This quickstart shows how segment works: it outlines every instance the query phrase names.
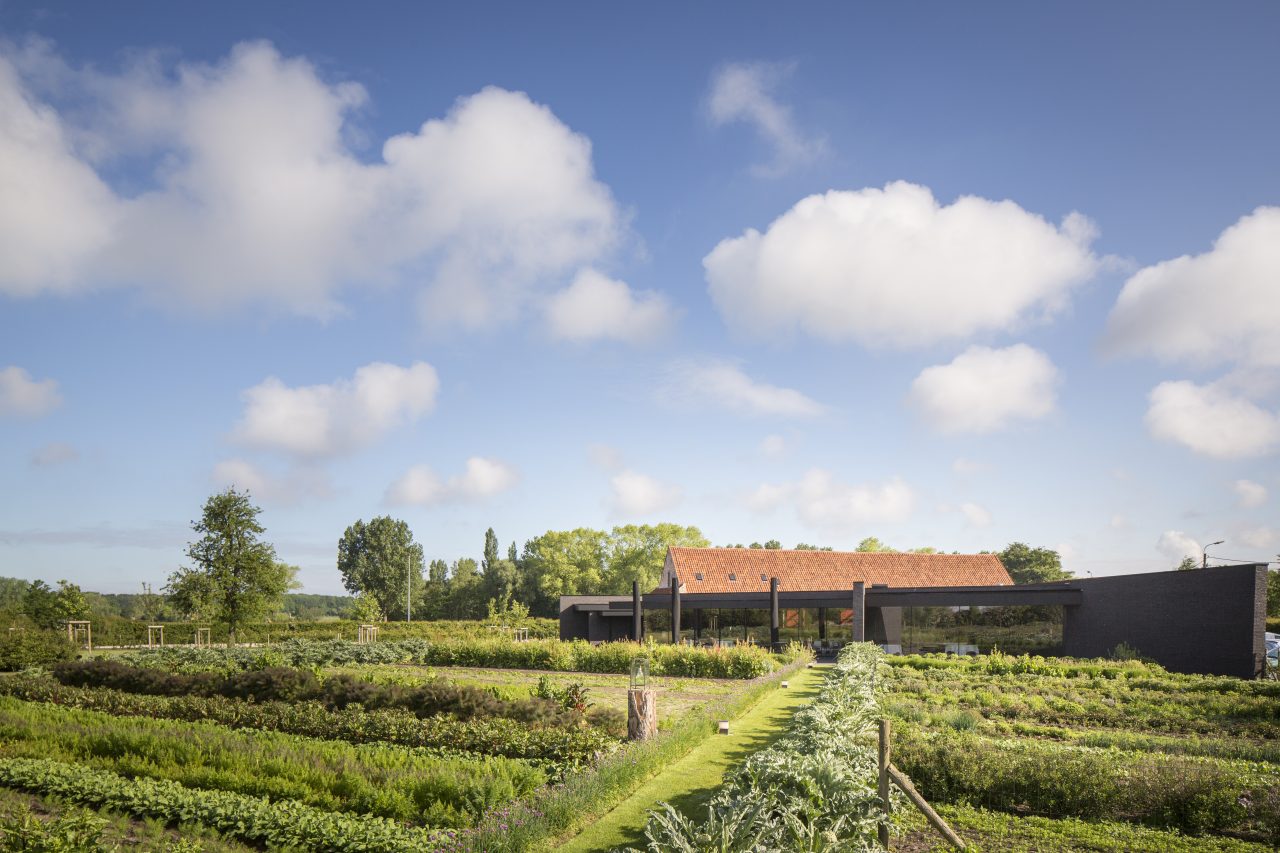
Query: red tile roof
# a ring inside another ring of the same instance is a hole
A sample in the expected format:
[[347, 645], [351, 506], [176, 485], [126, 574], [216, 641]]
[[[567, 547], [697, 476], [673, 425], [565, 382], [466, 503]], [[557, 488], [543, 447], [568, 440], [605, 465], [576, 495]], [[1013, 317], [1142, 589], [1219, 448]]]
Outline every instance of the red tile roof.
[[779, 577], [781, 590], [794, 591], [852, 590], [855, 581], [863, 581], [868, 588], [875, 584], [902, 587], [1009, 585], [1012, 580], [995, 554], [932, 554], [885, 552], [844, 552], [731, 548], [694, 548], [670, 547], [659, 592], [669, 588], [672, 568], [686, 593], [768, 591], [770, 578]]

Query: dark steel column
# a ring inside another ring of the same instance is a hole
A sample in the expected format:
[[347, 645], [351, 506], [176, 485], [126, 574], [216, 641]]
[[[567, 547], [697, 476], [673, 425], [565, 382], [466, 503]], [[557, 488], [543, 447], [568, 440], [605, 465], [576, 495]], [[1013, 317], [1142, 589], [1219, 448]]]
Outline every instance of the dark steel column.
[[700, 639], [703, 619], [702, 620], [703, 608], [695, 608], [693, 612], [694, 634], [695, 641]]
[[826, 640], [826, 608], [821, 606], [818, 610], [818, 635], [819, 639]]
[[638, 580], [633, 581], [632, 595], [633, 603], [633, 624], [632, 639], [638, 643], [642, 640], [643, 625], [642, 606], [642, 599]]
[[681, 621], [681, 607], [679, 583], [678, 578], [673, 575], [671, 582], [671, 627], [672, 643], [677, 645], [680, 641]]
[[770, 579], [770, 628], [771, 648], [776, 650], [779, 644], [779, 629], [780, 625], [779, 614], [779, 580], [776, 576]]
[[866, 610], [865, 603], [865, 585], [864, 581], [857, 581], [854, 586], [852, 601], [853, 616], [852, 635], [853, 641], [858, 642], [865, 641]]

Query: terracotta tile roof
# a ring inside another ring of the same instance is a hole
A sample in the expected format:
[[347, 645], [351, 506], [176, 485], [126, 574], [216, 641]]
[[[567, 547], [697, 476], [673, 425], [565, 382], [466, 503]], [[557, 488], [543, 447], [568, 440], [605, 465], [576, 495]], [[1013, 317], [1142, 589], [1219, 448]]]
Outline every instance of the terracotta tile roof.
[[769, 591], [769, 578], [779, 577], [781, 589], [795, 591], [848, 590], [860, 579], [869, 587], [875, 584], [885, 584], [891, 587], [1011, 585], [1012, 580], [995, 554], [929, 554], [886, 552], [871, 553], [731, 548], [693, 548], [671, 547], [661, 582], [662, 589], [669, 588], [670, 572], [673, 568], [685, 593]]

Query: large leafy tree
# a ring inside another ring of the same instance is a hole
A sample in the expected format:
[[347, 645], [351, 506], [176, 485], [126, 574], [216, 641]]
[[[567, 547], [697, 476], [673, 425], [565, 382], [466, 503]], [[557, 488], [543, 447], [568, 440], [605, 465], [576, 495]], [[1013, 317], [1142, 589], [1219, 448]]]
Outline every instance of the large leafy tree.
[[483, 577], [483, 597], [486, 603], [491, 599], [500, 605], [511, 601], [516, 593], [519, 579], [519, 571], [516, 560], [509, 555], [505, 559], [500, 553], [500, 544], [492, 527], [486, 531], [481, 569]]
[[1013, 542], [997, 555], [1015, 584], [1036, 583], [1070, 579], [1074, 575], [1063, 568], [1059, 552], [1046, 548], [1033, 548], [1021, 542]]
[[28, 586], [22, 600], [22, 611], [37, 627], [49, 629], [56, 628], [69, 620], [81, 620], [89, 618], [90, 608], [80, 587], [63, 580], [58, 581], [58, 590], [51, 589], [44, 581], [36, 580]]
[[412, 532], [406, 522], [386, 516], [372, 518], [367, 524], [361, 519], [347, 528], [338, 544], [337, 566], [342, 575], [344, 586], [352, 593], [372, 596], [386, 615], [392, 619], [406, 618], [407, 598], [419, 598], [424, 594], [422, 546], [414, 541]]
[[709, 547], [710, 543], [697, 527], [666, 523], [654, 525], [631, 525], [615, 527], [608, 536], [604, 585], [607, 593], [620, 594], [630, 592], [632, 581], [639, 581], [642, 592], [647, 592], [658, 585], [668, 547]]
[[523, 571], [522, 585], [519, 598], [535, 615], [548, 616], [555, 614], [559, 596], [566, 595], [600, 593], [603, 584], [608, 546], [608, 534], [602, 531], [585, 528], [580, 528], [570, 531], [549, 531], [527, 542], [521, 560]]
[[274, 547], [261, 539], [266, 530], [258, 520], [260, 509], [252, 504], [249, 494], [231, 488], [206, 500], [200, 520], [192, 522], [193, 531], [201, 537], [188, 545], [187, 555], [193, 565], [181, 568], [170, 576], [167, 591], [180, 611], [227, 625], [229, 643], [235, 644], [237, 631], [245, 623], [263, 618], [281, 607], [284, 594], [296, 585], [294, 579], [297, 569], [277, 560]]

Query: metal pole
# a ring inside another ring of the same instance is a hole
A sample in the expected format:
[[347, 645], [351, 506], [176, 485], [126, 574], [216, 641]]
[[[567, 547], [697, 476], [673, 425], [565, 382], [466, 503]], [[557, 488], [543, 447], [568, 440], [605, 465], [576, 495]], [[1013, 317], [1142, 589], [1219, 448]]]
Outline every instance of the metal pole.
[[780, 627], [779, 608], [779, 580], [776, 576], [770, 579], [770, 635], [771, 651], [777, 651], [779, 644], [779, 631]]
[[406, 623], [411, 622], [411, 587], [412, 559], [411, 554], [407, 561], [406, 584]]
[[642, 640], [643, 625], [642, 602], [638, 580], [634, 580], [632, 587], [633, 619], [633, 625], [632, 638], [636, 643]]
[[674, 574], [671, 579], [670, 590], [671, 588], [671, 628], [672, 644], [680, 644], [681, 620], [681, 605], [679, 583], [678, 579]]

